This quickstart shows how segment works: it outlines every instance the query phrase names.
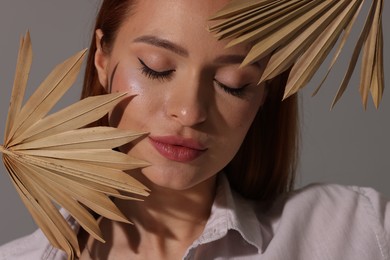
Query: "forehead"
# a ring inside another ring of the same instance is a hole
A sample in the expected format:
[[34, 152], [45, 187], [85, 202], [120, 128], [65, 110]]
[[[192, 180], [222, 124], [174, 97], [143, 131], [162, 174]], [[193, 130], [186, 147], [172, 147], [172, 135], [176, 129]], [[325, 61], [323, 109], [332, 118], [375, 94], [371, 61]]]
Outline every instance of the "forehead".
[[162, 26], [166, 26], [162, 22], [168, 23], [166, 25], [177, 25], [182, 26], [187, 25], [190, 23], [195, 23], [204, 27], [205, 29], [210, 23], [209, 18], [228, 3], [230, 0], [142, 0], [138, 0], [132, 13], [137, 20], [151, 23], [155, 22]]
[[[127, 38], [137, 38], [143, 35], [153, 35], [164, 39], [168, 39], [186, 48], [190, 49], [196, 45], [203, 48], [210, 48], [215, 47], [222, 50], [228, 41], [217, 41], [215, 37], [206, 29], [213, 24], [209, 20], [210, 17], [227, 4], [230, 0], [143, 0], [137, 2], [134, 9], [130, 12], [131, 14], [123, 24], [119, 32], [119, 37], [121, 34]], [[247, 52], [249, 45], [245, 46], [239, 46], [229, 50], [238, 50]]]
[[135, 7], [135, 12], [142, 12], [146, 14], [161, 13], [163, 12], [169, 14], [178, 14], [184, 11], [191, 13], [190, 17], [196, 17], [194, 16], [202, 17], [206, 19], [215, 13], [226, 5], [231, 0], [141, 0], [137, 0]]

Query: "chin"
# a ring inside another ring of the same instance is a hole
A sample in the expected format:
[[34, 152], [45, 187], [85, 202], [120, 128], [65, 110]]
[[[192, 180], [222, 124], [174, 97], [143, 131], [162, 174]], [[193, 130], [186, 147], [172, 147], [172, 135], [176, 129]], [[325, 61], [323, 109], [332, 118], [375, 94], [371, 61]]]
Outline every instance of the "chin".
[[178, 191], [182, 191], [189, 190], [198, 186], [202, 186], [202, 183], [207, 182], [212, 179], [213, 175], [209, 176], [205, 176], [193, 169], [178, 169], [181, 167], [173, 167], [169, 168], [156, 166], [150, 166], [142, 169], [143, 178], [146, 178], [146, 186], [150, 186], [151, 190], [153, 186]]

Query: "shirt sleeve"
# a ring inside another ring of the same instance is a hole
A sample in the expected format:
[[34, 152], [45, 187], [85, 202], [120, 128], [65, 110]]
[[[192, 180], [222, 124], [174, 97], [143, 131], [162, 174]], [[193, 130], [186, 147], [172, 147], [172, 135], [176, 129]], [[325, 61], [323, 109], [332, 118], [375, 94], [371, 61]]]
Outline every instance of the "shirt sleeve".
[[34, 233], [7, 243], [1, 246], [0, 247], [0, 260], [27, 260], [25, 259], [34, 260], [66, 260], [66, 254], [62, 251], [52, 247], [46, 238], [43, 234], [41, 230], [37, 229]]

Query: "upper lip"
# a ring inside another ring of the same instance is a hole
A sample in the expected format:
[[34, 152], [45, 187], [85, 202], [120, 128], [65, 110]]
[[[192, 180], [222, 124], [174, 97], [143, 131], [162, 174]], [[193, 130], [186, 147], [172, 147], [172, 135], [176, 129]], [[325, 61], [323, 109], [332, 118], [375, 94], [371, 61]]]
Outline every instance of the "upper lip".
[[169, 135], [171, 136], [149, 136], [149, 138], [156, 142], [162, 143], [170, 145], [181, 146], [196, 150], [200, 150], [202, 151], [207, 149], [203, 144], [195, 139], [191, 138], [185, 138], [181, 136], [173, 135]]

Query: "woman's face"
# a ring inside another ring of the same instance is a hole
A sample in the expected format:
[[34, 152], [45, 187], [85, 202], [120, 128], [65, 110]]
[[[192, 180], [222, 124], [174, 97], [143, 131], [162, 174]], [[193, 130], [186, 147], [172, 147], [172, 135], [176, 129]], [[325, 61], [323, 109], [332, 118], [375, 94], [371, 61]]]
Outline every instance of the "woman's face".
[[[210, 25], [208, 18], [227, 3], [227, 0], [187, 0], [183, 1], [167, 0], [143, 0], [138, 2], [130, 17], [125, 21], [120, 28], [110, 53], [104, 53], [99, 48], [95, 58], [100, 80], [103, 86], [111, 85], [111, 92], [127, 92], [134, 97], [120, 104], [110, 116], [110, 123], [119, 128], [151, 133], [129, 149], [122, 150], [137, 158], [150, 162], [151, 166], [145, 168], [141, 171], [150, 181], [159, 186], [177, 190], [188, 189], [213, 178], [233, 157], [238, 150], [265, 96], [264, 86], [257, 84], [263, 70], [259, 63], [239, 69], [239, 65], [251, 46], [242, 45], [226, 49], [224, 41], [219, 41], [205, 29]], [[98, 46], [101, 32], [98, 31]]]

